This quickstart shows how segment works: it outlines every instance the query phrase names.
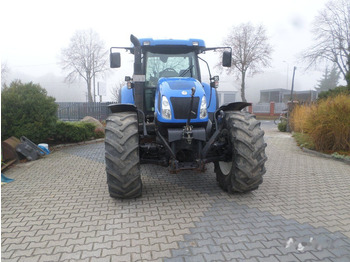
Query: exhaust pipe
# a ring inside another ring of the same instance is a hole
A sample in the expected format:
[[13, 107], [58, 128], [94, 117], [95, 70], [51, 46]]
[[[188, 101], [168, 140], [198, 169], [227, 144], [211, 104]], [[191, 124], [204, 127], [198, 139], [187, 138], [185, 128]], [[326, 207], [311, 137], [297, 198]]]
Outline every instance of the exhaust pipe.
[[135, 47], [137, 47], [141, 46], [141, 45], [137, 37], [135, 37], [132, 33], [130, 36], [130, 40]]
[[[134, 74], [133, 79], [136, 79], [134, 75], [143, 75], [142, 70], [141, 55], [141, 46], [140, 42], [137, 37], [135, 37], [132, 33], [130, 36], [130, 40], [134, 46]], [[134, 81], [134, 94], [135, 104], [138, 109], [142, 111], [144, 111], [144, 91], [143, 87], [144, 83], [142, 82]]]
[[137, 37], [135, 37], [132, 33], [130, 36], [130, 40], [134, 46], [134, 75], [140, 75], [142, 74], [141, 57], [141, 45]]

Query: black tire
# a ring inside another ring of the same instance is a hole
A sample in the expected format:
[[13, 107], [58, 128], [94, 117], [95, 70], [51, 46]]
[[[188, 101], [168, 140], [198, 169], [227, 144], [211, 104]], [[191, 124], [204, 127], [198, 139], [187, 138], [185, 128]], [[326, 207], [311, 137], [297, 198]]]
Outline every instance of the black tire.
[[235, 111], [227, 111], [225, 118], [225, 127], [228, 131], [229, 143], [232, 148], [232, 160], [227, 162], [215, 162], [215, 171], [219, 185], [222, 189], [231, 193], [236, 192], [248, 192], [257, 189], [263, 180], [263, 175], [266, 171], [265, 167], [265, 163], [267, 159], [265, 152], [266, 144], [263, 137], [265, 132], [260, 129], [260, 122], [256, 120], [255, 116], [245, 112]]
[[109, 115], [106, 121], [105, 152], [105, 157], [107, 177], [107, 182], [110, 196], [114, 198], [134, 198], [142, 196], [142, 185], [140, 168], [139, 149], [138, 121], [136, 112], [122, 112], [120, 113], [114, 113]]

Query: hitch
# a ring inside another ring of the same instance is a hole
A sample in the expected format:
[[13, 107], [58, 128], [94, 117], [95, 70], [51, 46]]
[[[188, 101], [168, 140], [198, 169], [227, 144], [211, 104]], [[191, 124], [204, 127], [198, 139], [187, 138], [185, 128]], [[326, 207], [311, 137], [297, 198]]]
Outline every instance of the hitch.
[[193, 135], [193, 131], [192, 133], [193, 127], [193, 126], [186, 125], [183, 130], [183, 139], [186, 139], [188, 144], [191, 144], [192, 143]]
[[225, 112], [219, 108], [215, 113], [215, 116], [218, 118], [214, 118], [216, 127], [216, 130], [204, 147], [201, 153], [201, 158], [204, 159], [206, 158], [209, 151], [212, 146], [220, 134], [223, 128], [224, 124]]
[[192, 111], [194, 96], [196, 90], [195, 87], [192, 87], [191, 89], [192, 93], [191, 94], [191, 98], [189, 112], [188, 117], [186, 123], [186, 125], [183, 130], [183, 138], [187, 140], [188, 144], [190, 144], [192, 143], [193, 135], [193, 131], [192, 133], [193, 126], [190, 125], [190, 121], [192, 114], [194, 114], [196, 113]]

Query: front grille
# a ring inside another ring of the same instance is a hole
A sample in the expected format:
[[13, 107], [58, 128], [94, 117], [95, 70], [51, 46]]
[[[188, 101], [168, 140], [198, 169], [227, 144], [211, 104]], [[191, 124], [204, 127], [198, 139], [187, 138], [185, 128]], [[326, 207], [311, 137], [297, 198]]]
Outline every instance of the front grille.
[[[172, 97], [170, 98], [174, 112], [174, 118], [177, 119], [187, 119], [189, 114], [189, 110], [191, 101], [191, 97]], [[193, 100], [192, 111], [195, 112], [191, 114], [191, 119], [193, 119], [197, 118], [198, 107], [199, 103], [199, 97], [194, 97]]]

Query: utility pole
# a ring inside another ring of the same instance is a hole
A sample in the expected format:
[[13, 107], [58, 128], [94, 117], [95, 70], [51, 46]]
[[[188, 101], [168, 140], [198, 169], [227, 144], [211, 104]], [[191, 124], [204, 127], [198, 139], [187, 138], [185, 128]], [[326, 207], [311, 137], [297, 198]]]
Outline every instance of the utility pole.
[[96, 96], [95, 81], [95, 66], [94, 53], [92, 54], [93, 56], [92, 62], [93, 64], [93, 83], [94, 93], [93, 102], [96, 102]]
[[296, 66], [294, 66], [293, 71], [292, 83], [291, 92], [291, 101], [293, 104], [293, 98], [294, 84], [294, 80], [295, 76]]
[[288, 102], [288, 107], [287, 124], [287, 130], [285, 131], [290, 132], [291, 132], [290, 121], [290, 116], [293, 110], [294, 106], [293, 98], [294, 84], [294, 80], [295, 76], [296, 66], [294, 66], [293, 71], [292, 84], [291, 91], [291, 95], [290, 100], [292, 100]]

